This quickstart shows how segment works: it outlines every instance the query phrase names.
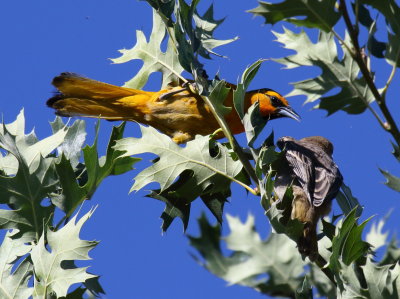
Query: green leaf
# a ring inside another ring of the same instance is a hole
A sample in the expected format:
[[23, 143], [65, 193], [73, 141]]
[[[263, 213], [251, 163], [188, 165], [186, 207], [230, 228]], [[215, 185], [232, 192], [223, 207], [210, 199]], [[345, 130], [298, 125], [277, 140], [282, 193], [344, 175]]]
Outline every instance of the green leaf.
[[229, 88], [224, 80], [214, 80], [212, 81], [212, 85], [210, 88], [210, 92], [208, 96], [217, 112], [221, 117], [226, 114], [230, 113], [232, 111], [232, 107], [228, 107], [224, 106], [224, 102], [227, 97], [228, 93], [230, 92], [230, 88]]
[[[32, 173], [39, 165], [41, 157], [46, 157], [63, 142], [68, 130], [65, 127], [54, 134], [39, 141], [33, 131], [29, 134], [25, 136], [25, 122], [24, 115], [22, 110], [13, 123], [5, 125], [4, 124], [0, 125], [0, 147], [11, 153], [15, 158], [24, 160], [26, 165], [27, 165]], [[5, 135], [10, 136], [9, 140], [5, 140]], [[10, 175], [16, 173], [9, 172]]]
[[163, 20], [168, 21], [169, 21], [174, 10], [175, 6], [175, 0], [161, 0], [163, 1], [155, 0], [142, 0], [140, 1], [145, 1], [152, 6], [155, 11], [161, 16]]
[[335, 7], [337, 1], [333, 0], [318, 1], [320, 0], [286, 0], [279, 3], [273, 4], [269, 2], [259, 1], [259, 6], [249, 11], [251, 13], [264, 17], [266, 24], [274, 24], [280, 21], [286, 21], [294, 24], [298, 26], [304, 26], [310, 28], [318, 28], [327, 32], [336, 24], [340, 17], [339, 13]]
[[384, 52], [386, 49], [386, 43], [378, 41], [375, 36], [376, 30], [377, 32], [376, 25], [376, 21], [373, 20], [368, 9], [362, 4], [358, 0], [357, 4], [353, 3], [352, 4], [353, 11], [355, 15], [358, 15], [358, 19], [360, 23], [367, 28], [369, 36], [368, 35], [367, 48], [371, 54], [378, 58], [384, 58]]
[[31, 257], [33, 264], [35, 273], [34, 290], [34, 296], [38, 296], [45, 297], [53, 293], [59, 297], [66, 296], [69, 288], [76, 283], [82, 283], [91, 278], [96, 276], [86, 272], [87, 267], [78, 267], [72, 266], [71, 261], [78, 260], [90, 260], [88, 252], [96, 246], [99, 242], [82, 240], [78, 237], [84, 223], [89, 219], [95, 210], [91, 210], [77, 221], [77, 214], [63, 227], [59, 230], [54, 232], [49, 229], [47, 231], [47, 246], [50, 251], [46, 248], [44, 233], [31, 251]]
[[386, 46], [386, 50], [385, 57], [387, 62], [391, 65], [395, 67], [400, 67], [400, 41], [399, 37], [400, 31], [400, 22], [398, 16], [400, 13], [400, 8], [396, 2], [397, 1], [391, 0], [385, 1], [385, 2], [373, 0], [361, 0], [360, 2], [364, 4], [369, 5], [378, 10], [382, 14], [384, 15], [386, 23], [390, 26], [387, 31], [388, 37], [388, 42]]
[[[195, 248], [204, 259], [204, 263], [197, 257], [198, 262], [202, 264], [205, 268], [214, 274], [225, 280], [230, 284], [237, 284], [252, 287], [265, 294], [272, 296], [292, 297], [300, 286], [304, 278], [303, 273], [303, 263], [295, 248], [295, 243], [291, 241], [283, 235], [271, 234], [267, 240], [263, 241], [255, 230], [254, 225], [254, 217], [250, 215], [244, 224], [237, 217], [227, 216], [228, 224], [230, 228], [231, 232], [227, 237], [221, 238], [221, 230], [219, 226], [210, 226], [204, 215], [199, 219], [199, 223], [201, 235], [198, 237], [189, 236], [191, 245]], [[225, 240], [227, 248], [232, 252], [223, 253], [221, 249], [220, 240]]]
[[[119, 157], [123, 154], [115, 150], [113, 147], [116, 141], [122, 138], [125, 126], [124, 122], [119, 127], [113, 127], [110, 137], [105, 156], [98, 158], [97, 143], [97, 136], [99, 127], [96, 128], [96, 137], [93, 146], [87, 146], [83, 149], [85, 164], [85, 168], [82, 172], [78, 172], [73, 169], [71, 162], [63, 155], [56, 164], [56, 169], [59, 180], [60, 188], [61, 189], [51, 195], [51, 199], [54, 204], [69, 216], [74, 212], [76, 208], [80, 206], [84, 200], [90, 199], [102, 181], [108, 176], [122, 174], [132, 169], [133, 164], [139, 161], [140, 159], [129, 157]], [[77, 179], [81, 176], [81, 180]]]
[[[284, 33], [274, 33], [278, 41], [283, 44], [285, 48], [296, 51], [296, 54], [274, 60], [284, 65], [288, 68], [295, 68], [301, 66], [317, 66], [323, 72], [318, 77], [308, 79], [294, 83], [294, 90], [287, 96], [304, 95], [307, 97], [305, 103], [314, 102], [320, 98], [320, 103], [313, 107], [320, 109], [325, 109], [330, 115], [340, 110], [342, 110], [350, 114], [358, 114], [364, 112], [368, 105], [374, 101], [374, 97], [368, 86], [363, 78], [359, 76], [360, 71], [357, 65], [344, 47], [342, 47], [344, 54], [342, 59], [339, 58], [336, 44], [332, 33], [319, 32], [318, 43], [312, 43], [306, 32], [302, 31], [297, 34], [285, 28]], [[320, 97], [337, 87], [342, 90], [338, 93], [332, 96]], [[349, 38], [346, 34], [345, 43], [350, 44]]]
[[166, 204], [165, 208], [160, 218], [163, 220], [162, 227], [161, 227], [163, 232], [166, 232], [169, 227], [175, 218], [178, 217], [182, 220], [184, 231], [186, 231], [188, 225], [190, 214], [191, 203], [186, 201], [184, 198], [175, 196], [174, 192], [164, 192], [160, 194], [156, 192], [152, 191], [147, 196], [161, 201]]
[[240, 118], [243, 119], [245, 114], [244, 107], [244, 98], [248, 87], [253, 79], [257, 73], [262, 63], [266, 60], [260, 59], [245, 69], [237, 86], [233, 93], [233, 100], [235, 109], [237, 112]]
[[268, 121], [268, 120], [264, 118], [260, 112], [259, 107], [259, 102], [257, 102], [251, 106], [248, 110], [244, 116], [242, 121], [244, 125], [247, 141], [249, 146], [253, 148], [254, 143], [256, 140], [258, 136], [266, 125]]
[[217, 153], [214, 157], [210, 155], [209, 137], [197, 135], [195, 139], [187, 143], [184, 148], [176, 144], [167, 136], [160, 133], [151, 127], [140, 126], [142, 134], [142, 138], [127, 138], [117, 141], [115, 149], [124, 152], [123, 157], [149, 152], [159, 156], [159, 160], [149, 167], [145, 169], [135, 177], [135, 182], [130, 191], [137, 191], [153, 181], [159, 183], [162, 191], [170, 187], [180, 174], [186, 170], [192, 170], [194, 181], [192, 187], [199, 186], [203, 191], [207, 189], [208, 192], [215, 193], [225, 189], [239, 172], [242, 168], [241, 162], [233, 160], [228, 149], [220, 144], [216, 142]]
[[26, 245], [22, 239], [13, 239], [17, 231], [7, 232], [0, 247], [0, 270], [2, 268], [0, 280], [0, 297], [3, 298], [28, 299], [32, 294], [32, 288], [28, 287], [28, 282], [32, 275], [32, 266], [28, 259], [25, 257], [15, 270], [12, 269], [20, 258], [26, 255], [31, 249], [31, 245]]
[[381, 169], [379, 169], [382, 174], [383, 174], [387, 181], [385, 183], [388, 187], [396, 191], [400, 192], [400, 178], [393, 175], [388, 172]]
[[398, 36], [400, 33], [400, 21], [398, 17], [400, 14], [400, 9], [395, 0], [387, 0], [383, 2], [384, 1], [374, 0], [360, 0], [361, 3], [372, 6], [374, 8], [384, 15], [386, 21], [390, 26], [391, 30]]
[[136, 31], [136, 35], [137, 41], [135, 46], [128, 50], [125, 49], [119, 50], [122, 56], [111, 60], [115, 63], [123, 63], [138, 59], [143, 60], [143, 66], [134, 77], [124, 84], [125, 87], [140, 89], [146, 84], [150, 75], [154, 72], [162, 72], [162, 86], [165, 87], [172, 82], [177, 82], [183, 70], [182, 66], [180, 64], [178, 55], [171, 39], [169, 39], [166, 51], [164, 53], [160, 48], [166, 35], [166, 28], [161, 18], [154, 9], [153, 11], [153, 29], [149, 41], [147, 41], [143, 31]]
[[355, 198], [352, 194], [351, 190], [348, 186], [343, 183], [341, 187], [341, 191], [337, 194], [336, 199], [341, 209], [345, 215], [348, 215], [352, 210], [356, 208], [356, 217], [359, 217], [361, 214], [363, 209], [360, 204], [357, 198]]
[[361, 236], [364, 228], [367, 223], [371, 218], [364, 221], [361, 225], [357, 225], [357, 218], [356, 213], [357, 209], [355, 207], [345, 218], [341, 226], [337, 231], [332, 241], [332, 254], [329, 261], [329, 269], [330, 267], [337, 276], [341, 267], [340, 262], [344, 263], [345, 265], [349, 265], [353, 262], [366, 255], [367, 252], [369, 251], [370, 245], [362, 240]]
[[43, 229], [43, 222], [47, 222], [52, 218], [54, 207], [50, 205], [46, 206], [42, 205], [43, 200], [47, 195], [55, 190], [56, 181], [54, 171], [52, 164], [53, 159], [49, 158], [45, 159], [39, 154], [37, 161], [29, 167], [23, 154], [26, 147], [22, 146], [19, 150], [17, 143], [19, 139], [15, 136], [11, 135], [5, 126], [3, 126], [3, 134], [0, 134], [0, 146], [7, 149], [17, 160], [19, 165], [17, 173], [13, 176], [0, 176], [0, 203], [9, 205], [12, 210], [0, 210], [0, 228], [5, 229], [11, 229], [9, 228], [19, 229], [19, 237], [25, 236], [33, 240], [38, 237]]
[[218, 20], [214, 19], [214, 7], [212, 3], [203, 16], [200, 16], [196, 10], [193, 16], [194, 22], [195, 24], [194, 35], [199, 41], [199, 49], [196, 51], [202, 56], [209, 59], [211, 58], [209, 53], [213, 54], [217, 56], [223, 56], [213, 51], [213, 49], [220, 46], [228, 44], [237, 40], [238, 36], [233, 38], [224, 40], [214, 39], [214, 32], [218, 27], [225, 19]]

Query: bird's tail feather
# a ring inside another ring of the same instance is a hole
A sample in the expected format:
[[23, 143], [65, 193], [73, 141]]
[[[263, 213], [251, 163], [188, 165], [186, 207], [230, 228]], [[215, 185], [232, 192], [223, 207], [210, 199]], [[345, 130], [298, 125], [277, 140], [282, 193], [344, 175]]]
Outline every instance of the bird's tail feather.
[[145, 108], [145, 104], [151, 96], [150, 92], [121, 87], [105, 83], [82, 77], [72, 73], [64, 73], [54, 78], [52, 83], [59, 91], [46, 102], [48, 106], [56, 110], [56, 114], [63, 116], [80, 116], [100, 118], [104, 118], [110, 120], [131, 120], [136, 118], [138, 114], [146, 113]]

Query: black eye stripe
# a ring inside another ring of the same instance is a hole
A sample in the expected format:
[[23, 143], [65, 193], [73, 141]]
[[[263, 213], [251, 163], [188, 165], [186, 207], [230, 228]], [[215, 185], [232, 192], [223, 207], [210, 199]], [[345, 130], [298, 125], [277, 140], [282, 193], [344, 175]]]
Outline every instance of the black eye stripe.
[[269, 96], [271, 101], [271, 104], [275, 107], [283, 106], [283, 104], [281, 100], [275, 96]]

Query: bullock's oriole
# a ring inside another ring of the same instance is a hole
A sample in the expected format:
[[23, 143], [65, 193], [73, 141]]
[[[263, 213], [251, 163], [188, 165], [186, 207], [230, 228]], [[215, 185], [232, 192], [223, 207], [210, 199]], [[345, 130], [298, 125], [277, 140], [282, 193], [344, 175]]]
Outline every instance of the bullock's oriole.
[[293, 193], [293, 199], [291, 215], [291, 219], [297, 219], [304, 223], [303, 235], [299, 239], [297, 243], [300, 253], [308, 257], [313, 261], [317, 259], [318, 255], [318, 248], [316, 230], [318, 220], [329, 213], [332, 201], [336, 196], [343, 182], [343, 178], [337, 166], [332, 158], [333, 146], [330, 141], [323, 137], [319, 136], [313, 136], [297, 140], [291, 137], [283, 137], [278, 140], [277, 144], [280, 149], [284, 151], [285, 161], [278, 170], [275, 182], [274, 191], [278, 200], [282, 199], [287, 187], [292, 183]]
[[[176, 143], [184, 143], [194, 138], [196, 134], [205, 135], [211, 134], [219, 128], [218, 124], [209, 108], [200, 97], [189, 90], [181, 87], [173, 87], [155, 92], [139, 90], [116, 86], [82, 77], [71, 73], [63, 73], [53, 79], [52, 84], [60, 91], [46, 102], [48, 106], [55, 109], [57, 114], [63, 116], [79, 116], [99, 118], [110, 120], [127, 120], [147, 124], [170, 136]], [[267, 120], [281, 117], [300, 118], [289, 105], [286, 99], [278, 93], [270, 89], [260, 89], [247, 92], [245, 96], [245, 105], [246, 109], [258, 100], [260, 112]], [[232, 110], [225, 118], [233, 134], [244, 132], [244, 128], [236, 112]], [[232, 88], [224, 102], [224, 106], [233, 107], [233, 93]], [[233, 84], [226, 83], [229, 87], [236, 88]]]

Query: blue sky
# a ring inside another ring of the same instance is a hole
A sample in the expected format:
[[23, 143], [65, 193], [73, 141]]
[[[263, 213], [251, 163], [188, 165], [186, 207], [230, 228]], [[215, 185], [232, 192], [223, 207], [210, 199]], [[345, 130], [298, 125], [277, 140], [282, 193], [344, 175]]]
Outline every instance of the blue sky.
[[[118, 49], [131, 48], [135, 43], [135, 29], [143, 30], [147, 35], [151, 29], [151, 9], [144, 1], [122, 0], [107, 1], [103, 0], [67, 1], [54, 0], [26, 1], [3, 1], [0, 11], [0, 27], [2, 31], [2, 46], [0, 50], [2, 61], [0, 110], [6, 123], [13, 121], [21, 109], [25, 109], [27, 131], [33, 128], [40, 139], [51, 133], [48, 122], [54, 120], [54, 113], [44, 104], [54, 90], [50, 83], [53, 77], [61, 72], [69, 71], [112, 84], [121, 85], [135, 74], [141, 65], [138, 61], [114, 66], [108, 58], [119, 57]], [[82, 238], [102, 241], [92, 252], [91, 272], [102, 276], [101, 282], [106, 292], [106, 298], [193, 298], [262, 298], [256, 291], [238, 286], [227, 287], [225, 282], [215, 277], [197, 265], [188, 253], [193, 251], [189, 246], [179, 220], [175, 221], [166, 234], [161, 234], [159, 217], [164, 207], [160, 202], [144, 197], [145, 191], [128, 195], [134, 173], [129, 173], [122, 176], [108, 178], [100, 187], [92, 200], [84, 205], [86, 209], [98, 204], [98, 209], [83, 229]], [[398, 207], [399, 195], [382, 184], [384, 179], [378, 171], [378, 167], [400, 174], [399, 165], [390, 153], [389, 135], [384, 133], [370, 113], [353, 116], [340, 112], [328, 117], [324, 111], [313, 110], [311, 105], [302, 105], [304, 97], [289, 98], [290, 103], [302, 117], [301, 123], [288, 119], [277, 120], [269, 123], [266, 130], [274, 129], [276, 137], [288, 135], [298, 138], [314, 135], [321, 135], [330, 139], [335, 145], [334, 157], [347, 183], [365, 208], [363, 218], [376, 215], [375, 219], [383, 217], [390, 208], [395, 208], [385, 227], [393, 231], [398, 227], [399, 212]], [[257, 6], [257, 1], [246, 1], [232, 1], [233, 6], [224, 1], [215, 1], [215, 11], [218, 18], [226, 17], [226, 21], [217, 32], [217, 37], [224, 38], [239, 36], [240, 40], [216, 50], [230, 59], [217, 58], [207, 63], [206, 68], [211, 75], [219, 71], [221, 77], [234, 83], [245, 67], [260, 58], [281, 57], [288, 53], [276, 42], [271, 30], [282, 32], [282, 25], [263, 25], [263, 19], [244, 12]], [[270, 87], [285, 95], [292, 89], [289, 83], [307, 78], [319, 71], [310, 69], [283, 70], [279, 64], [267, 60], [250, 88]], [[263, 236], [267, 235], [270, 229], [258, 200], [234, 186], [232, 199], [226, 206], [225, 212], [245, 218], [250, 213], [255, 214], [257, 227]], [[196, 235], [198, 231], [195, 220], [205, 208], [202, 203], [195, 201], [192, 210], [188, 233]], [[102, 121], [99, 148], [103, 154], [112, 124]], [[394, 117], [400, 118], [397, 100], [394, 96], [397, 89], [392, 87], [388, 94], [389, 107], [397, 111]], [[377, 73], [379, 82], [384, 82], [389, 70], [377, 65], [373, 68]], [[145, 89], [155, 90], [160, 86], [159, 77], [153, 76]], [[137, 124], [130, 124], [125, 131], [125, 136], [138, 136]], [[94, 120], [87, 121], [88, 140], [93, 140]], [[398, 86], [399, 80], [398, 75], [391, 86]], [[228, 232], [225, 224], [222, 231]], [[238, 140], [245, 141], [242, 135]], [[144, 161], [137, 167], [143, 167]]]

